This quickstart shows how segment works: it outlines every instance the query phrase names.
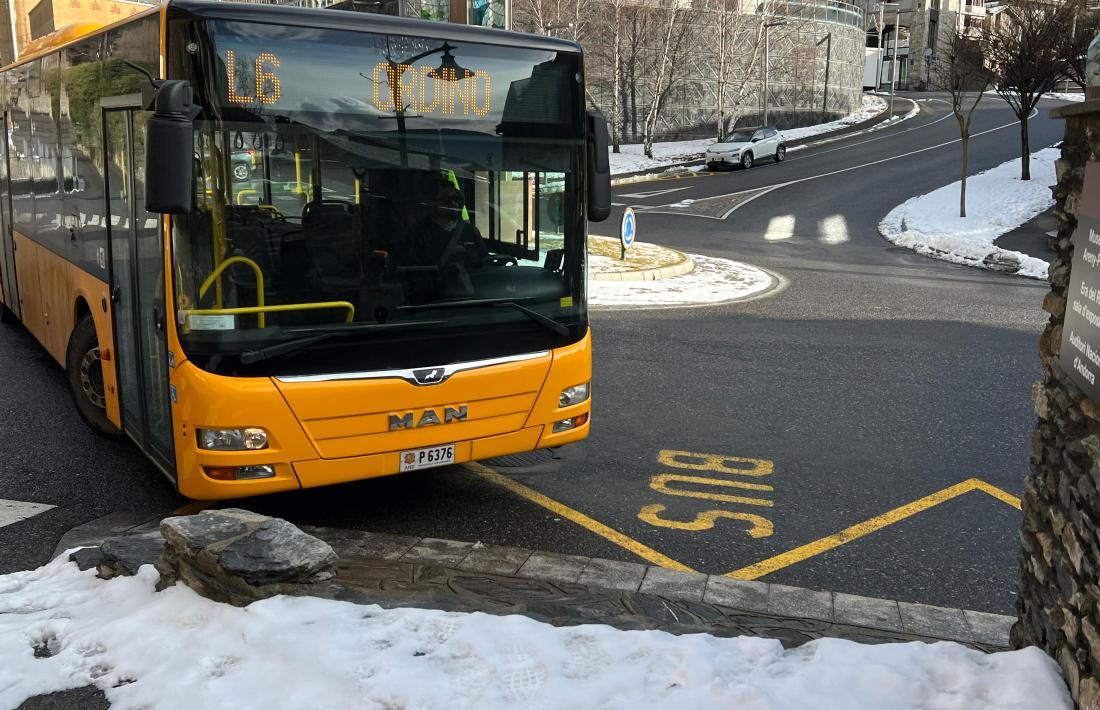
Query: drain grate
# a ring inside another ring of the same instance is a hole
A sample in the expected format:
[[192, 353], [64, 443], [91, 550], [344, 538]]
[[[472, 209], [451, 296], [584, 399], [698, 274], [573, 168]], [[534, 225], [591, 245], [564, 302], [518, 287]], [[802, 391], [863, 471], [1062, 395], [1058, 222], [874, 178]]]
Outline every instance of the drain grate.
[[498, 468], [519, 468], [537, 466], [559, 459], [553, 449], [538, 449], [533, 451], [507, 455], [481, 461], [486, 466]]

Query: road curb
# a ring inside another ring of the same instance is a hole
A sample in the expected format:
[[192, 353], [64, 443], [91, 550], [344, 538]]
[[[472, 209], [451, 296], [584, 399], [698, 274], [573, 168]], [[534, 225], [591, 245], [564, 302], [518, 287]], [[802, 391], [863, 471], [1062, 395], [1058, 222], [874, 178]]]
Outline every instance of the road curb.
[[[907, 97], [895, 97], [911, 102], [914, 108], [896, 121], [889, 119], [878, 121], [864, 129], [850, 132], [844, 132], [838, 131], [833, 134], [821, 134], [804, 143], [800, 143], [787, 149], [789, 153], [831, 143], [851, 137], [863, 135], [897, 125], [919, 114], [920, 108], [916, 101]], [[675, 169], [690, 166], [703, 164], [703, 157], [667, 165], [659, 172], [648, 172], [627, 174], [619, 178], [612, 178], [610, 186], [614, 187], [672, 177], [683, 173]], [[862, 123], [870, 123], [882, 115], [884, 111]]]
[[594, 273], [590, 274], [591, 280], [604, 281], [648, 281], [664, 279], [686, 274], [692, 272], [696, 266], [689, 255], [666, 247], [661, 247], [676, 254], [681, 258], [680, 262], [660, 267], [618, 272]]
[[[519, 580], [537, 580], [573, 590], [580, 586], [606, 592], [647, 595], [677, 603], [733, 610], [778, 622], [801, 619], [846, 629], [862, 629], [876, 633], [875, 640], [952, 641], [989, 652], [1009, 649], [1009, 631], [1016, 618], [971, 610], [943, 607], [690, 572], [680, 572], [652, 565], [469, 542], [321, 527], [301, 526], [305, 531], [330, 543], [339, 555], [453, 570], [457, 573], [486, 574]], [[79, 545], [95, 544], [111, 537], [156, 530], [159, 522], [146, 516], [117, 513], [75, 527], [61, 538], [55, 557], [77, 541]]]

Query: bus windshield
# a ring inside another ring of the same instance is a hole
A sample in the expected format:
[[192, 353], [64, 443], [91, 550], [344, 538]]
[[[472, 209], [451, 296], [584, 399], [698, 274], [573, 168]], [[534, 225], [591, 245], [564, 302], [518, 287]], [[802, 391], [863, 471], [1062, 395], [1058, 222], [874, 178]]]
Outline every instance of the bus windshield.
[[576, 54], [417, 37], [253, 23], [210, 21], [189, 25], [174, 53], [202, 108], [194, 130], [194, 206], [190, 213], [173, 218], [172, 246], [178, 330], [182, 346], [200, 367], [226, 374], [295, 374], [430, 365], [544, 350], [578, 340], [586, 329], [584, 227], [579, 170], [583, 153], [579, 59]]

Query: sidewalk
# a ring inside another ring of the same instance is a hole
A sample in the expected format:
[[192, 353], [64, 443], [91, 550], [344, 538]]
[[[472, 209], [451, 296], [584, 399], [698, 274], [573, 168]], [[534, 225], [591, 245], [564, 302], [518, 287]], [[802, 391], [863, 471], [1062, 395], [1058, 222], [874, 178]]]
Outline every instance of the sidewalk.
[[[679, 572], [649, 565], [477, 543], [308, 526], [300, 529], [329, 543], [338, 556], [336, 575], [326, 593], [329, 598], [391, 608], [409, 607], [501, 615], [518, 614], [559, 627], [593, 623], [621, 629], [659, 629], [673, 634], [708, 633], [717, 636], [750, 636], [777, 639], [788, 649], [825, 636], [867, 643], [906, 641], [954, 641], [984, 652], [1007, 650], [1013, 617], [723, 577], [693, 572]], [[160, 521], [115, 514], [75, 527], [59, 541], [55, 556], [75, 546], [99, 544], [108, 539], [157, 531]], [[121, 566], [132, 570], [159, 557], [159, 547], [128, 546], [135, 559], [121, 560]], [[96, 550], [88, 550], [72, 557], [83, 569], [95, 565], [101, 557]]]
[[[0, 655], [18, 677], [0, 689], [0, 707], [94, 710], [118, 705], [179, 710], [246, 702], [272, 708], [349, 707], [365, 702], [396, 707], [740, 707], [917, 708], [928, 707], [1071, 707], [1055, 662], [1034, 648], [1005, 653], [1010, 617], [685, 572], [640, 564], [476, 543], [294, 525], [237, 509], [216, 509], [166, 520], [116, 513], [74, 528], [58, 544], [56, 560], [38, 569], [6, 576], [0, 595]], [[99, 542], [62, 556], [73, 545]]]
[[1049, 263], [1053, 261], [1056, 254], [1051, 245], [1052, 237], [1056, 237], [1059, 225], [1052, 208], [1041, 213], [1029, 221], [1010, 231], [994, 240], [994, 245], [1006, 250], [1015, 251], [1040, 259]]

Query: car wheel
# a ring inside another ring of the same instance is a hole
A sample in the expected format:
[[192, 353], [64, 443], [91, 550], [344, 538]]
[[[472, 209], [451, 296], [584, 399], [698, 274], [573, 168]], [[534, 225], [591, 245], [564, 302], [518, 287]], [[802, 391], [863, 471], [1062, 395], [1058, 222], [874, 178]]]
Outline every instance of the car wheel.
[[752, 167], [754, 162], [753, 156], [751, 152], [746, 152], [741, 156], [741, 160], [740, 162], [743, 169], [748, 169]]
[[120, 432], [106, 416], [106, 398], [100, 350], [95, 325], [91, 316], [85, 316], [75, 327], [69, 340], [66, 356], [66, 372], [68, 385], [78, 411], [84, 420], [96, 433], [109, 438], [116, 438], [120, 436]]
[[242, 163], [234, 164], [233, 171], [234, 178], [240, 181], [244, 181], [250, 178], [250, 170], [248, 166]]
[[779, 145], [776, 151], [775, 158], [775, 162], [780, 162], [784, 161], [785, 157], [786, 149], [784, 145]]

